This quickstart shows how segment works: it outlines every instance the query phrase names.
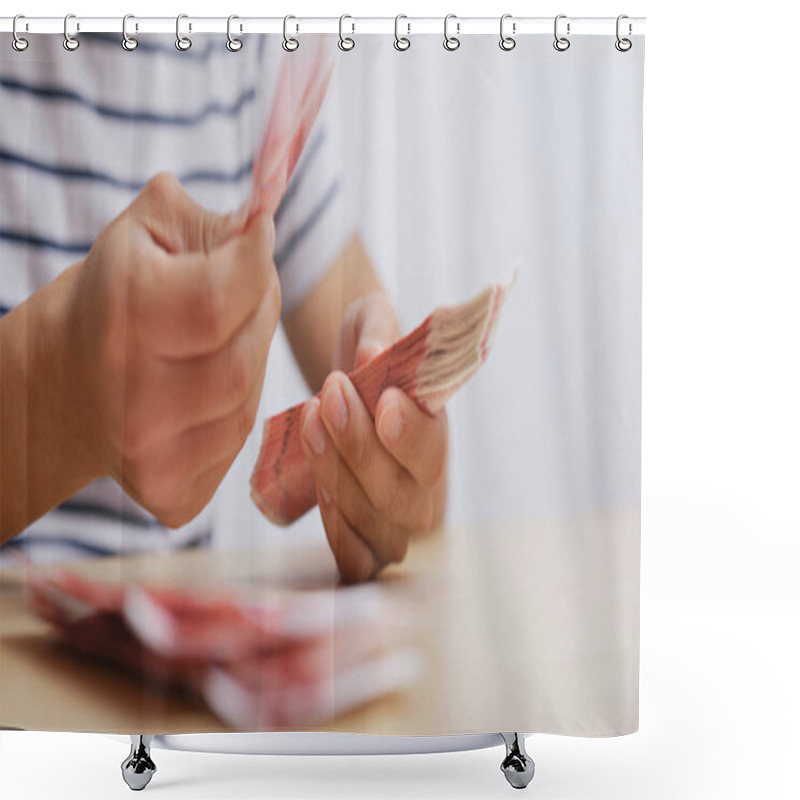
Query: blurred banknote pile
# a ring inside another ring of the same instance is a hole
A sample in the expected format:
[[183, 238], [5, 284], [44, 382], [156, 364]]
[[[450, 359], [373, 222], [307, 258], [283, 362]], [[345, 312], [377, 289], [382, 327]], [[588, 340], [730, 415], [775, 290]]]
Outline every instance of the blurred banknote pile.
[[152, 585], [139, 581], [109, 583], [88, 579], [63, 567], [29, 574], [28, 603], [36, 615], [47, 622], [60, 640], [74, 650], [137, 675], [157, 689], [184, 692], [202, 700], [226, 725], [239, 730], [263, 730], [322, 725], [340, 714], [408, 686], [420, 676], [420, 656], [401, 633], [409, 628], [408, 619], [389, 603], [375, 583], [338, 588], [334, 591], [280, 589], [265, 597], [254, 599], [231, 589], [200, 591]]

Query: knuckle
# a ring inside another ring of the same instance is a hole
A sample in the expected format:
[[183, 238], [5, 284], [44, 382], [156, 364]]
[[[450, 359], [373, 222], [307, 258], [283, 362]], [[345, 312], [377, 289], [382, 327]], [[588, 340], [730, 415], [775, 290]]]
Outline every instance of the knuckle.
[[[179, 512], [172, 499], [176, 496], [175, 480], [155, 469], [145, 460], [139, 460], [133, 469], [132, 479], [139, 495], [141, 504], [165, 524], [165, 516], [174, 521]], [[176, 525], [169, 525], [169, 527], [176, 527]]]
[[170, 482], [157, 480], [156, 476], [146, 476], [140, 486], [140, 490], [145, 506], [158, 516], [162, 516], [172, 511], [169, 492]]
[[247, 437], [252, 429], [255, 422], [255, 411], [250, 403], [246, 403], [236, 410], [235, 427], [237, 441], [244, 441]]
[[181, 502], [177, 503], [172, 500], [170, 506], [163, 509], [157, 517], [161, 523], [170, 528], [177, 528], [187, 524], [191, 521], [200, 513], [210, 500], [218, 484], [218, 482], [204, 491], [198, 491], [198, 487], [194, 485], [185, 488], [184, 495]]
[[[227, 359], [226, 370], [226, 387], [228, 395], [237, 400], [247, 395], [251, 387], [253, 370], [252, 361], [242, 345], [233, 348]], [[242, 409], [245, 413], [249, 413], [249, 408], [246, 404]]]
[[167, 197], [171, 196], [179, 185], [177, 178], [173, 173], [165, 170], [158, 173], [151, 178], [145, 186], [143, 192], [149, 195], [159, 197]]
[[167, 203], [173, 198], [180, 187], [177, 177], [171, 172], [165, 170], [155, 174], [144, 186], [140, 195], [146, 206], [156, 210]]
[[178, 528], [188, 523], [197, 514], [190, 509], [186, 508], [171, 508], [157, 513], [153, 512], [161, 524], [169, 528]]

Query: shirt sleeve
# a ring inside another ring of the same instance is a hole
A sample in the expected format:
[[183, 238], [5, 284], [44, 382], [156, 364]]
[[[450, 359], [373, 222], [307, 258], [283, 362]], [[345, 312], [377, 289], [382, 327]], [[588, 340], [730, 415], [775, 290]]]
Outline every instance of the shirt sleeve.
[[334, 72], [329, 89], [275, 218], [276, 234], [275, 261], [280, 279], [283, 317], [299, 304], [331, 267], [347, 242], [357, 232], [353, 204], [347, 200], [343, 161], [344, 155], [341, 143], [341, 118], [336, 76]]

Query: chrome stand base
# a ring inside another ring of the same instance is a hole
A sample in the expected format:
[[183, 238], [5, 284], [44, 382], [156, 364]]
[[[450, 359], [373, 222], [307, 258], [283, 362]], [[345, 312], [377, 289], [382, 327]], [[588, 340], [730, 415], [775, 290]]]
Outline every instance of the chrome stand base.
[[506, 745], [506, 756], [500, 767], [510, 785], [518, 789], [524, 789], [534, 777], [535, 769], [535, 764], [525, 751], [524, 740], [524, 734], [516, 733], [501, 733]]
[[[131, 747], [129, 755], [121, 764], [122, 776], [128, 786], [135, 791], [140, 791], [148, 785], [157, 769], [150, 755], [150, 747], [154, 735], [130, 735]], [[506, 755], [500, 767], [510, 785], [518, 789], [526, 788], [535, 775], [535, 764], [525, 751], [524, 734], [518, 733], [500, 733], [506, 745]]]
[[129, 755], [121, 765], [122, 775], [127, 785], [134, 791], [140, 791], [148, 785], [157, 768], [150, 756], [150, 745], [154, 735], [130, 735], [131, 743], [131, 749]]

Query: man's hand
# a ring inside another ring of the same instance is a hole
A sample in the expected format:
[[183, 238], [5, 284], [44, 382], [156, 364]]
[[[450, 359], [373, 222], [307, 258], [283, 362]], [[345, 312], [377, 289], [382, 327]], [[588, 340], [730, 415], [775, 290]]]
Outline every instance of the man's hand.
[[334, 371], [325, 379], [320, 398], [312, 398], [304, 407], [301, 422], [301, 444], [317, 479], [317, 497], [327, 536], [343, 580], [353, 582], [372, 579], [386, 564], [404, 559], [411, 534], [429, 531], [441, 522], [444, 510], [448, 432], [446, 410], [430, 416], [402, 391], [394, 387], [386, 389], [379, 399], [374, 420], [345, 373], [361, 366], [399, 338], [397, 319], [388, 298], [381, 292], [372, 292], [354, 301], [345, 313], [335, 348]]
[[103, 230], [76, 274], [69, 303], [68, 354], [76, 422], [90, 452], [95, 474], [111, 474], [134, 498], [170, 528], [189, 522], [208, 502], [252, 429], [259, 403], [269, 349], [280, 315], [280, 288], [273, 261], [274, 225], [268, 216], [255, 217], [241, 233], [242, 221], [231, 215], [219, 216], [203, 209], [186, 194], [175, 177], [164, 172], [152, 179], [128, 208]]

